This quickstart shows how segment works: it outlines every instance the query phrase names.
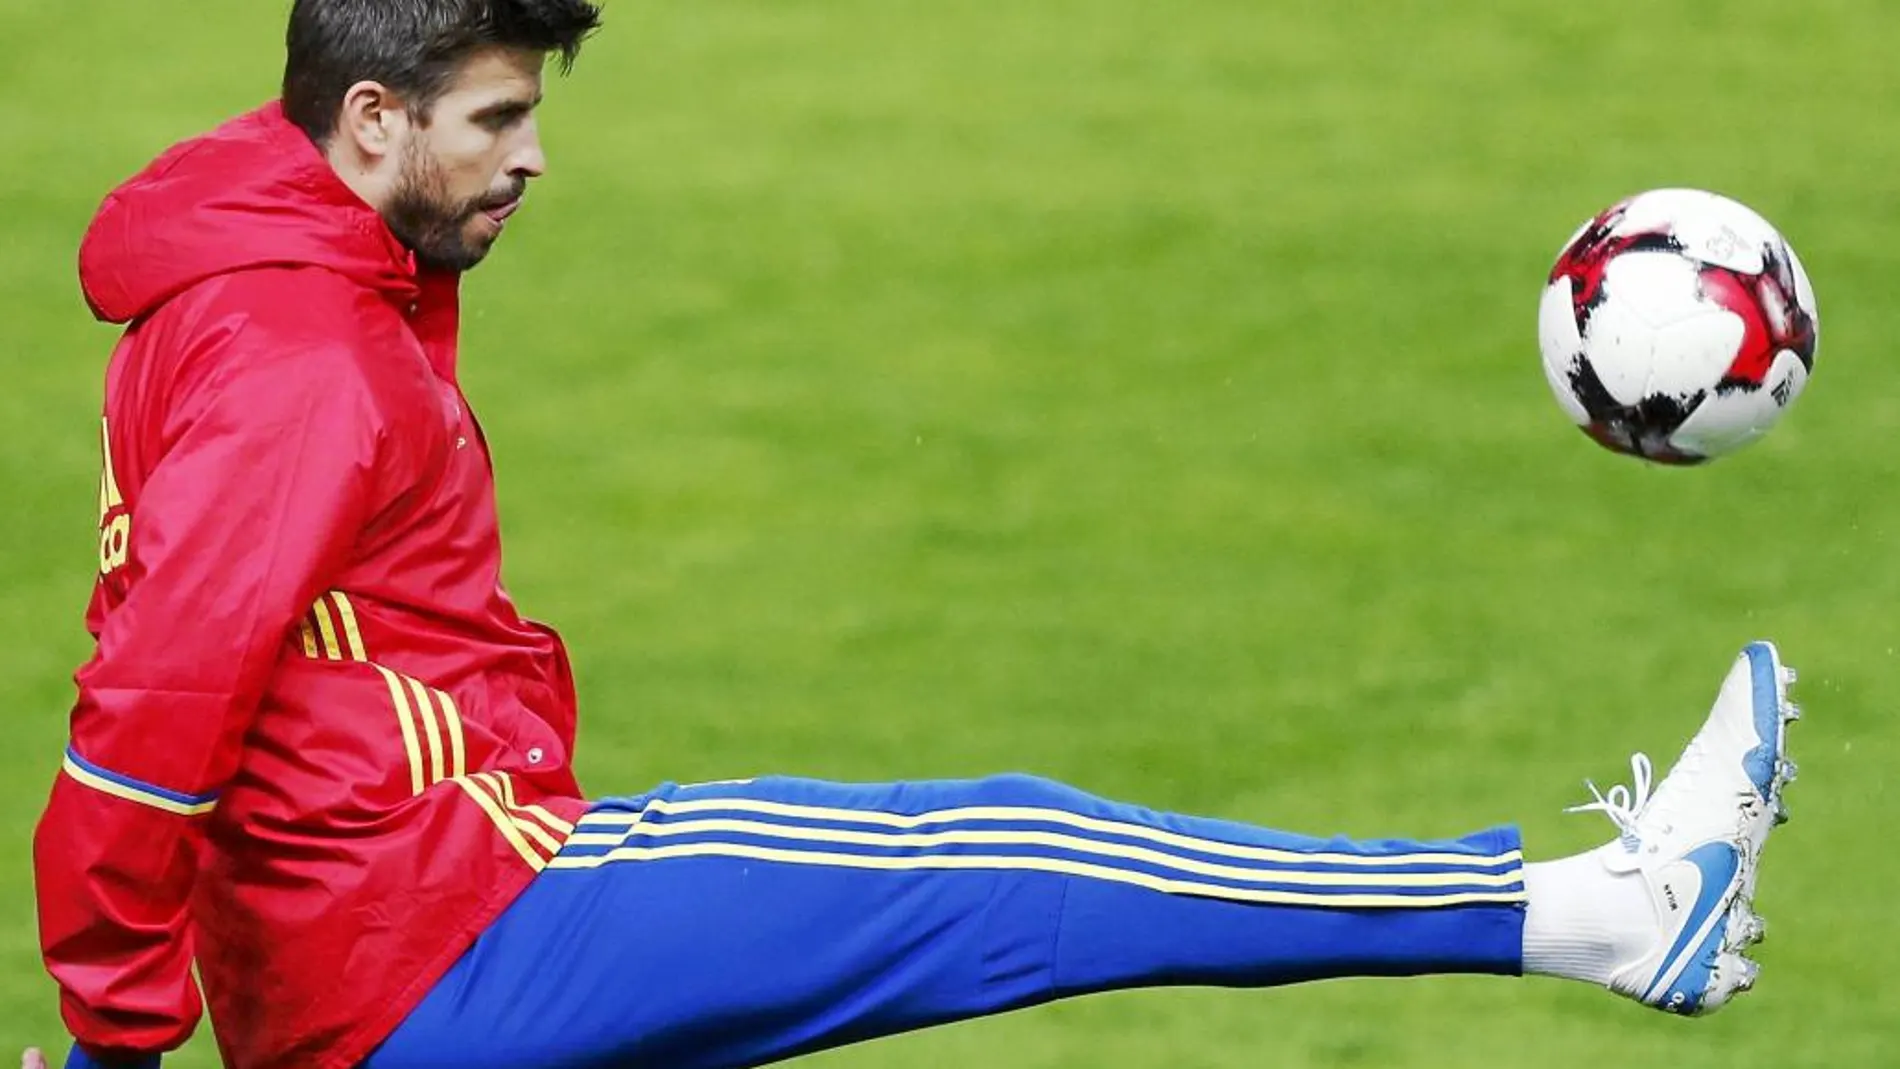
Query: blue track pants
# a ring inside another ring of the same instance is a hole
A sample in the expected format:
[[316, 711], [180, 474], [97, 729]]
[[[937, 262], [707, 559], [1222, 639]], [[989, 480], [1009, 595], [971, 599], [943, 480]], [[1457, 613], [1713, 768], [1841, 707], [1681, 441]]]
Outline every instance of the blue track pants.
[[1520, 972], [1524, 890], [1519, 835], [1507, 826], [1444, 842], [1319, 840], [1223, 821], [1152, 812], [1023, 775], [980, 780], [850, 785], [786, 778], [659, 788], [642, 796], [601, 802], [581, 823], [563, 851], [365, 1064], [364, 1069], [580, 1069], [587, 1066], [704, 1069], [758, 1065], [833, 1046], [1102, 990], [1164, 985], [1270, 986], [1331, 977]]

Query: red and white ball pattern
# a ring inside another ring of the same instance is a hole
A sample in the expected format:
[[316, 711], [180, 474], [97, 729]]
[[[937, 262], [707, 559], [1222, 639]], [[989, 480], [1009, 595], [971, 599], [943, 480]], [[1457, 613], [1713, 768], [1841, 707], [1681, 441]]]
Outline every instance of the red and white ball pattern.
[[1625, 198], [1587, 223], [1567, 242], [1548, 278], [1540, 308], [1539, 337], [1546, 376], [1560, 406], [1576, 424], [1607, 449], [1661, 463], [1694, 464], [1734, 452], [1766, 434], [1801, 394], [1812, 371], [1819, 338], [1815, 294], [1798, 258], [1777, 229], [1748, 207], [1713, 192], [1664, 188]]

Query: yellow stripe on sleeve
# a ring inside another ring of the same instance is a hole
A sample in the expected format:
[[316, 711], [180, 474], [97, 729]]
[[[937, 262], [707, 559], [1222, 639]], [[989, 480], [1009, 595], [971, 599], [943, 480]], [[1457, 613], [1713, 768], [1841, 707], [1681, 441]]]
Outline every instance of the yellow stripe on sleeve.
[[314, 629], [308, 616], [300, 620], [298, 625], [303, 651], [307, 658], [316, 659], [318, 654]]
[[198, 803], [186, 803], [143, 791], [99, 776], [79, 765], [69, 757], [62, 762], [63, 771], [76, 782], [96, 791], [147, 807], [182, 816], [198, 816], [211, 812], [216, 804], [215, 800]]

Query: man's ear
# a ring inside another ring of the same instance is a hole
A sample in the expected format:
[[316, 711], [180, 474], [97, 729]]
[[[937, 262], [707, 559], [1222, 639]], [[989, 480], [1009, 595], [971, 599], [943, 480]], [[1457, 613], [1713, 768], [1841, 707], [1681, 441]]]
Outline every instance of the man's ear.
[[401, 102], [383, 83], [365, 80], [352, 85], [344, 95], [336, 131], [338, 137], [348, 139], [363, 156], [373, 159], [385, 157], [393, 151], [397, 137], [408, 120]]

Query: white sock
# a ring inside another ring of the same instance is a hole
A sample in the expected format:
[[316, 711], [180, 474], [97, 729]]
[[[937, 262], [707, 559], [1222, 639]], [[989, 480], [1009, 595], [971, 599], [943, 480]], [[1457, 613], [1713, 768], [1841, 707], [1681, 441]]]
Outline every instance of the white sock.
[[[1528, 906], [1524, 929], [1523, 964], [1525, 973], [1566, 978], [1607, 985], [1615, 971], [1648, 953], [1658, 936], [1657, 913], [1644, 879], [1639, 873], [1614, 874], [1593, 851], [1554, 861], [1528, 864], [1524, 867]], [[1613, 843], [1602, 849], [1621, 849]]]

